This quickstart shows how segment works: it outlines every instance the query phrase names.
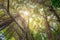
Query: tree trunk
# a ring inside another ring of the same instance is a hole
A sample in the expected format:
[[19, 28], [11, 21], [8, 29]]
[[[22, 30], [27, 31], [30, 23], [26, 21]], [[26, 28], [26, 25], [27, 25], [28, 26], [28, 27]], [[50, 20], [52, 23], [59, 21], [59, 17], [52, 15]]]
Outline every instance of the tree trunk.
[[[11, 18], [12, 18], [12, 20], [14, 20], [18, 26], [20, 27], [21, 30], [22, 30], [25, 34], [26, 35], [26, 40], [30, 40], [30, 37], [29, 36], [31, 35], [29, 34], [30, 32], [29, 32], [29, 29], [28, 26], [27, 27], [25, 21], [23, 21], [21, 19], [24, 19], [20, 16], [18, 18], [13, 17], [12, 14], [10, 14], [10, 12], [9, 12], [9, 0], [7, 0], [8, 4], [7, 4], [7, 13], [8, 13], [8, 15], [10, 15]], [[20, 23], [22, 22], [24, 26], [24, 28], [22, 28]], [[16, 20], [19, 19], [19, 20]], [[25, 28], [25, 29], [24, 28]], [[27, 30], [28, 29], [28, 30]]]

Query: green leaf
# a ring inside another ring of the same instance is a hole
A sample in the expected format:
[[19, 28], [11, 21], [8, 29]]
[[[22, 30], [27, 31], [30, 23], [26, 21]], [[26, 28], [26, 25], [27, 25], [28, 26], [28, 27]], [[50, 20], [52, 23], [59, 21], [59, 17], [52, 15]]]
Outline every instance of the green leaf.
[[56, 7], [60, 8], [60, 0], [50, 0], [52, 1], [52, 5]]

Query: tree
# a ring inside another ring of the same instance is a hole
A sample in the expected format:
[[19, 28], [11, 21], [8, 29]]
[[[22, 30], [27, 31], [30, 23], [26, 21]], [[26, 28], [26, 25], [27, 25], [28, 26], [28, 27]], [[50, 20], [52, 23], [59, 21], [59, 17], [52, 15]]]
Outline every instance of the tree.
[[[3, 5], [0, 5], [0, 30], [4, 33], [6, 40], [56, 40], [60, 40], [60, 39], [59, 39], [60, 35], [57, 34], [60, 34], [59, 30], [60, 32], [60, 26], [59, 28], [60, 24], [59, 26], [60, 22], [60, 15], [59, 17], [60, 13], [59, 15], [60, 12], [58, 12], [59, 7], [58, 9], [59, 6], [55, 5], [54, 2], [57, 1], [58, 5], [60, 3], [56, 0], [53, 1], [51, 0], [3, 0], [5, 1], [1, 0], [0, 1], [3, 1], [2, 3]], [[1, 11], [2, 10], [4, 11]], [[3, 3], [4, 2], [4, 4]]]

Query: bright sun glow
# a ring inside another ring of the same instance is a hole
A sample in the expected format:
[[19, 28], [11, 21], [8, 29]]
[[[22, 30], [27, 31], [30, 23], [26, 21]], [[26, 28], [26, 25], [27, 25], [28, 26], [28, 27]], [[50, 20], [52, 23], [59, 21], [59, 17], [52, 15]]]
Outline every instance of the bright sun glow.
[[29, 12], [28, 11], [24, 11], [24, 14], [28, 16]]
[[29, 15], [29, 11], [25, 10], [27, 11], [22, 11], [24, 10], [18, 12], [21, 13], [27, 16]]

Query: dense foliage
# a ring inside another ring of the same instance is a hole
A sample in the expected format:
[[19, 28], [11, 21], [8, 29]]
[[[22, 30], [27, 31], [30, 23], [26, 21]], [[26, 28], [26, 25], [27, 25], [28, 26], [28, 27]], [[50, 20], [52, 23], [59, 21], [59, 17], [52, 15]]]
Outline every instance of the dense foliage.
[[5, 39], [6, 40], [60, 40], [60, 0], [0, 0], [0, 31], [1, 33], [0, 34], [3, 34]]

